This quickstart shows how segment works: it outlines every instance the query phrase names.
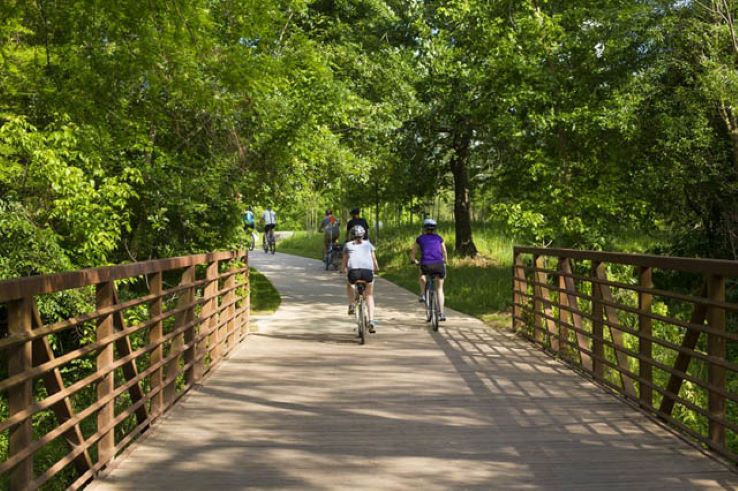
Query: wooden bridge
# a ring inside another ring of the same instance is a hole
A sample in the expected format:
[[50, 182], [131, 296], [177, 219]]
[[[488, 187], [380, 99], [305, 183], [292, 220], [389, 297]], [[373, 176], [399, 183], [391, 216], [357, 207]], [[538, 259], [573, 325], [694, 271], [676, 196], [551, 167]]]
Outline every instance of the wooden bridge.
[[[248, 262], [268, 275], [283, 296], [278, 313], [249, 323], [248, 272], [241, 252], [201, 255], [0, 283], [0, 300], [7, 312], [8, 333], [0, 342], [8, 369], [0, 381], [7, 409], [0, 424], [8, 443], [0, 468], [4, 488], [32, 489], [44, 486], [103, 489], [293, 488], [300, 489], [470, 489], [623, 489], [637, 487], [681, 489], [738, 489], [735, 430], [738, 426], [735, 350], [737, 305], [728, 301], [738, 268], [735, 263], [561, 250], [517, 248], [515, 252], [513, 328], [532, 342], [453, 311], [439, 333], [428, 332], [413, 294], [380, 279], [377, 289], [381, 326], [364, 347], [356, 345], [339, 275], [324, 272], [318, 262], [292, 256], [254, 254]], [[654, 286], [664, 275], [682, 274], [703, 287], [694, 292], [667, 291]], [[74, 312], [75, 305], [91, 298], [97, 307], [88, 313]], [[75, 316], [50, 320], [47, 313], [66, 311]]]

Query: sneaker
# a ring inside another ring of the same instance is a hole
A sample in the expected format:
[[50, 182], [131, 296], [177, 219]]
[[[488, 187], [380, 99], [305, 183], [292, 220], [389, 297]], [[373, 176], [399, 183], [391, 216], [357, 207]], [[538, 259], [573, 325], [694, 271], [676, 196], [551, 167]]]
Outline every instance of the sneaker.
[[354, 315], [355, 313], [355, 306], [353, 305], [349, 305], [348, 308], [348, 315]]
[[377, 324], [377, 321], [373, 320], [372, 319], [369, 323], [369, 327], [368, 329], [370, 333], [374, 333], [376, 332], [375, 328]]
[[446, 317], [444, 313], [441, 313], [439, 316], [439, 321], [446, 321]]
[[425, 303], [425, 297], [424, 295], [420, 295], [418, 299], [418, 302], [421, 303]]

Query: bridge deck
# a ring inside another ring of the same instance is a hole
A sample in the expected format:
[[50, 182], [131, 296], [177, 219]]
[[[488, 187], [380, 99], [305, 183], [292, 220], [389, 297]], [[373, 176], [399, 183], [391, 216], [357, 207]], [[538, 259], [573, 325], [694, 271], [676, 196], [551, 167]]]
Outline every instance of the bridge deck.
[[354, 342], [350, 318], [346, 316], [343, 285], [336, 273], [323, 273], [318, 262], [282, 255], [266, 258], [257, 251], [251, 262], [269, 276], [284, 296], [281, 309], [203, 384], [184, 400], [105, 477], [96, 482], [92, 489], [233, 489], [238, 488], [359, 489], [592, 489], [667, 488], [674, 489], [737, 489], [738, 476], [630, 407], [524, 342], [488, 328], [476, 320], [452, 312], [440, 333], [426, 331], [415, 296], [382, 280], [378, 286], [380, 329], [362, 348]]

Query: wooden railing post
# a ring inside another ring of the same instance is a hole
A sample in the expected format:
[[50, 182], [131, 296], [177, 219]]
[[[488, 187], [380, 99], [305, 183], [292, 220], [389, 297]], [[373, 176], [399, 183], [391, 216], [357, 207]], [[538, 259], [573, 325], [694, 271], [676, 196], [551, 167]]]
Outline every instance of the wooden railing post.
[[[195, 360], [196, 354], [196, 344], [197, 331], [196, 326], [193, 322], [193, 325], [185, 330], [183, 336], [184, 344], [190, 346], [184, 349], [183, 360], [186, 365], [190, 365], [185, 372], [185, 382], [187, 386], [192, 385], [195, 381], [196, 364]], [[195, 319], [195, 286], [186, 289], [182, 293], [182, 301], [183, 305], [189, 305], [184, 316], [184, 322], [189, 323]], [[184, 271], [182, 275], [181, 282], [190, 284], [196, 282], [196, 266], [191, 266]]]
[[[553, 310], [550, 295], [550, 291], [548, 287], [548, 273], [541, 271], [536, 271], [535, 276], [536, 282], [540, 284], [537, 287], [537, 294], [540, 298], [543, 313], [542, 318], [544, 329], [541, 333], [542, 340], [548, 337], [549, 346], [555, 354], [559, 352], [559, 335], [555, 321], [553, 317]], [[540, 255], [536, 260], [535, 267], [538, 269], [546, 269], [546, 258]]]
[[[107, 463], [113, 458], [115, 446], [115, 435], [114, 428], [109, 428], [98, 441], [98, 462]], [[113, 281], [97, 284], [96, 297], [97, 310], [103, 309], [114, 304], [115, 293]], [[98, 319], [96, 334], [97, 342], [105, 341], [114, 334], [114, 323], [113, 314], [108, 314]], [[114, 400], [111, 399], [100, 408], [97, 414], [97, 428], [98, 432], [103, 428], [108, 427], [114, 421]], [[114, 343], [110, 343], [99, 350], [97, 358], [97, 368], [98, 372], [108, 369], [114, 363]], [[97, 387], [98, 401], [110, 395], [114, 390], [114, 372], [110, 371], [99, 379]]]
[[[179, 363], [179, 359], [183, 352], [185, 341], [184, 333], [180, 333], [173, 337], [170, 344], [169, 354], [170, 360], [166, 363], [165, 374], [167, 382], [164, 388], [164, 404], [167, 409], [175, 402], [177, 395], [177, 379], [180, 373]], [[179, 330], [191, 320], [189, 315], [193, 300], [190, 295], [190, 289], [188, 288], [180, 292], [176, 308], [180, 311], [175, 315], [174, 330]], [[191, 284], [194, 280], [194, 267], [188, 267], [183, 272], [180, 281], [180, 286]]]
[[224, 340], [225, 348], [225, 354], [231, 353], [237, 342], [237, 338], [235, 330], [237, 325], [235, 316], [236, 314], [236, 303], [237, 293], [235, 289], [236, 285], [236, 276], [234, 271], [238, 269], [234, 260], [229, 263], [229, 271], [231, 274], [226, 280], [224, 286], [227, 292], [223, 301], [229, 305], [226, 310], [227, 321], [225, 324], [225, 331], [226, 339]]
[[196, 356], [200, 360], [196, 363], [195, 380], [198, 381], [201, 379], [205, 369], [206, 354], [208, 343], [208, 338], [212, 339], [212, 334], [206, 335], [216, 324], [216, 320], [213, 315], [217, 307], [217, 303], [218, 281], [218, 261], [214, 261], [207, 266], [206, 273], [206, 282], [203, 294], [205, 298], [210, 298], [203, 305], [201, 312], [201, 319], [198, 337], [201, 338], [196, 347]]
[[[538, 343], [543, 344], [544, 340], [544, 327], [542, 313], [543, 307], [543, 303], [541, 300], [541, 288], [534, 283], [538, 281], [538, 273], [534, 271], [533, 277], [534, 281], [533, 294], [534, 292], [534, 318], [533, 339], [537, 341]], [[536, 254], [533, 258], [533, 264], [534, 268], [538, 268], [542, 258]]]
[[[26, 334], [32, 330], [32, 318], [33, 314], [31, 298], [23, 298], [8, 304], [9, 334]], [[33, 403], [33, 382], [29, 379], [8, 389], [9, 417], [23, 411]], [[9, 458], [23, 451], [31, 443], [33, 438], [32, 419], [27, 418], [9, 429]], [[28, 341], [8, 353], [8, 377], [30, 370], [32, 366], [32, 342]], [[33, 480], [33, 455], [22, 460], [10, 473], [9, 486], [11, 490], [22, 490]]]
[[571, 316], [570, 316], [568, 296], [566, 290], [566, 279], [564, 275], [567, 259], [559, 256], [557, 269], [558, 273], [558, 320], [559, 338], [560, 352], [564, 358], [570, 359], [569, 330], [567, 325]]
[[577, 295], [576, 284], [572, 275], [574, 270], [570, 258], [565, 258], [561, 266], [566, 287], [566, 295], [571, 312], [572, 323], [575, 329], [577, 341], [578, 351], [582, 368], [588, 372], [593, 373], [593, 360], [589, 353], [585, 352], [584, 350], [590, 351], [589, 340], [586, 335], [581, 332], [584, 328], [583, 316], [579, 308], [579, 303]]
[[[159, 390], [152, 396], [151, 403], [151, 415], [152, 419], [158, 418], [163, 411], [163, 376], [164, 370], [162, 365], [150, 375], [150, 387], [152, 392]], [[163, 359], [163, 347], [162, 343], [163, 331], [163, 321], [158, 321], [151, 326], [149, 332], [149, 341], [150, 345], [156, 346], [151, 353], [150, 363], [153, 365], [161, 363]], [[163, 278], [162, 273], [154, 273], [149, 278], [149, 290], [152, 295], [161, 295], [163, 288]], [[160, 297], [151, 302], [149, 309], [149, 318], [154, 318], [160, 316], [163, 311], [163, 299]]]
[[[250, 316], [251, 310], [250, 297], [251, 299], [250, 273], [248, 267], [247, 267], [243, 274], [242, 290], [245, 296], [243, 298], [242, 303], [243, 313], [241, 319], [241, 333], [242, 337], [250, 331]], [[248, 266], [248, 256], [246, 256], [246, 266]]]
[[513, 274], [513, 332], [527, 327], [523, 321], [524, 312], [520, 306], [529, 300], [522, 294], [527, 292], [527, 286], [522, 255], [521, 253], [515, 252], [513, 266], [514, 269]]
[[[639, 398], [641, 405], [647, 408], [651, 408], [653, 404], [653, 391], [651, 386], [645, 382], [653, 382], [653, 374], [652, 365], [648, 360], [652, 360], [653, 355], [652, 350], [652, 342], [650, 338], [652, 335], [652, 319], [648, 315], [640, 314], [638, 319], [639, 325], [639, 354], [641, 357], [639, 360]], [[641, 267], [639, 271], [639, 284], [641, 288], [649, 289], [653, 289], [652, 276], [652, 269], [649, 267]], [[641, 311], [645, 313], [650, 313], [652, 308], [652, 294], [641, 291], [638, 292], [638, 306]]]
[[604, 310], [601, 301], [601, 293], [600, 289], [595, 281], [605, 269], [605, 265], [598, 261], [592, 261], [592, 268], [591, 272], [592, 282], [592, 347], [594, 368], [593, 373], [596, 380], [604, 380], [604, 345], [603, 341], [604, 337], [604, 330], [603, 326]]
[[[713, 444], [719, 447], [724, 447], [726, 434], [724, 426], [713, 418], [725, 419], [726, 411], [725, 396], [709, 388], [708, 411], [710, 415], [709, 428], [709, 437]], [[723, 303], [725, 299], [725, 278], [717, 275], [711, 275], [708, 280], [708, 297], [711, 301]], [[708, 333], [708, 355], [724, 360], [726, 356], [726, 339], [718, 334]], [[712, 306], [708, 306], [708, 323], [713, 330], [724, 332], [726, 328], [726, 314], [723, 308]], [[710, 362], [708, 374], [708, 384], [721, 390], [726, 388], [726, 371], [724, 367]]]

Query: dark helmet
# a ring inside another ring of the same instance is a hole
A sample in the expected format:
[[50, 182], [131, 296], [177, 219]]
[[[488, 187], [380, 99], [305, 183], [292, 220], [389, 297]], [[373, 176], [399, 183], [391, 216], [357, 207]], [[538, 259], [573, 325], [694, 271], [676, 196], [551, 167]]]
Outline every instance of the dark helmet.
[[360, 209], [358, 208], [352, 208], [350, 212], [351, 215], [359, 215], [360, 213]]
[[327, 215], [331, 215], [333, 213], [331, 209], [326, 209], [325, 214]]

